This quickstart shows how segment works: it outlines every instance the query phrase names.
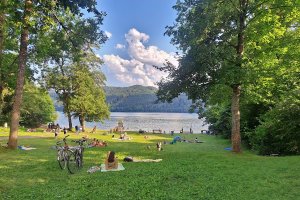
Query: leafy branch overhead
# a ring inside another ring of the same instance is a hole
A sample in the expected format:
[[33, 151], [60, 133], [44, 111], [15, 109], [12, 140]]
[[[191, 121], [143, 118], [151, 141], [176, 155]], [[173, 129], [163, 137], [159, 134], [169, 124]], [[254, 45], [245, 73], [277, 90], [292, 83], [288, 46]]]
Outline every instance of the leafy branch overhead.
[[[171, 26], [167, 26], [165, 34], [171, 37], [171, 41], [183, 52], [177, 69], [168, 62], [163, 69], [170, 75], [159, 83], [158, 99], [170, 101], [181, 93], [186, 93], [195, 103], [195, 107], [199, 106], [200, 116], [206, 117], [207, 122], [211, 124], [211, 129], [227, 132], [231, 132], [233, 151], [240, 152], [240, 140], [241, 136], [249, 142], [249, 135], [244, 137], [246, 131], [254, 132], [256, 127], [264, 123], [254, 118], [263, 117], [263, 113], [269, 112], [264, 108], [264, 112], [251, 116], [244, 114], [253, 109], [252, 105], [260, 105], [265, 108], [271, 108], [287, 96], [290, 92], [299, 94], [299, 59], [299, 48], [300, 44], [299, 35], [300, 3], [296, 1], [280, 1], [266, 0], [262, 1], [248, 0], [231, 0], [225, 3], [221, 0], [181, 0], [173, 7], [177, 12], [176, 22]], [[230, 122], [232, 126], [225, 129], [216, 128], [221, 124]], [[231, 106], [231, 115], [225, 114]], [[232, 121], [222, 119], [227, 115]], [[205, 103], [207, 109], [202, 109], [203, 102]], [[209, 112], [217, 109], [219, 113]], [[295, 149], [300, 149], [299, 144]]]
[[[76, 65], [86, 65], [91, 64], [90, 70], [94, 72], [91, 76], [97, 86], [100, 90], [104, 83], [105, 78], [100, 69], [101, 61], [92, 52], [107, 40], [107, 37], [100, 28], [106, 13], [100, 11], [96, 8], [97, 4], [95, 0], [82, 0], [78, 1], [64, 0], [48, 0], [44, 1], [38, 0], [10, 1], [4, 0], [0, 2], [0, 50], [0, 108], [2, 113], [4, 107], [11, 108], [9, 147], [13, 149], [17, 147], [17, 136], [20, 119], [20, 113], [27, 109], [21, 109], [25, 81], [30, 82], [36, 81], [36, 75], [40, 73], [42, 75], [39, 79], [40, 86], [44, 86], [48, 88], [55, 88], [60, 95], [60, 99], [63, 99], [65, 105], [69, 104], [73, 89], [67, 77], [70, 73], [69, 67]], [[3, 102], [4, 99], [11, 99], [12, 107], [8, 106], [10, 102]], [[7, 121], [8, 114], [1, 118], [0, 121]], [[4, 97], [11, 96], [14, 90], [14, 99]], [[88, 56], [90, 60], [85, 59], [88, 53], [94, 56]], [[70, 113], [68, 106], [66, 106], [66, 112]], [[83, 14], [89, 12], [89, 16]], [[17, 77], [16, 79], [9, 77]]]

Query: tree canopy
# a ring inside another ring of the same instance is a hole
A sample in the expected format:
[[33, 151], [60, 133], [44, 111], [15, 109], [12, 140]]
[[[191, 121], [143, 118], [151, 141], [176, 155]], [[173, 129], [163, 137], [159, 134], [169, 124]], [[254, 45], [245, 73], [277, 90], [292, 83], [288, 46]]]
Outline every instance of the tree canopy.
[[[299, 46], [299, 1], [279, 1], [273, 0], [265, 1], [243, 0], [234, 0], [225, 4], [222, 0], [185, 0], [177, 2], [174, 8], [177, 12], [177, 18], [175, 24], [167, 27], [166, 34], [172, 37], [172, 42], [182, 51], [179, 66], [172, 66], [169, 62], [161, 69], [169, 72], [168, 78], [159, 82], [158, 98], [169, 101], [183, 92], [187, 94], [189, 98], [193, 100], [196, 106], [202, 106], [203, 101], [207, 108], [198, 110], [205, 112], [199, 116], [206, 116], [208, 121], [216, 131], [222, 126], [228, 132], [229, 127], [224, 125], [230, 123], [226, 118], [231, 117], [231, 135], [233, 151], [240, 152], [240, 127], [244, 131], [253, 118], [243, 119], [240, 125], [240, 117], [245, 117], [242, 112], [248, 110], [250, 105], [264, 104], [263, 107], [274, 106], [277, 101], [285, 97], [288, 91], [294, 90], [299, 91], [299, 80], [295, 77], [299, 77], [299, 59], [296, 55], [300, 52], [294, 47]], [[226, 115], [231, 103], [231, 113]], [[257, 124], [253, 126], [252, 130], [259, 124], [257, 119]], [[261, 112], [257, 117], [262, 116]]]
[[[79, 62], [80, 58], [84, 56], [82, 49], [92, 51], [105, 41], [108, 38], [100, 28], [102, 24], [103, 18], [106, 14], [100, 11], [96, 7], [97, 3], [93, 0], [76, 1], [62, 0], [55, 1], [51, 0], [42, 1], [38, 0], [11, 1], [3, 0], [0, 4], [0, 102], [1, 113], [4, 113], [3, 107], [5, 99], [12, 102], [12, 107], [10, 111], [10, 133], [8, 147], [14, 149], [17, 145], [17, 135], [20, 118], [24, 122], [24, 118], [20, 117], [24, 95], [24, 85], [25, 81], [36, 81], [34, 75], [43, 70], [46, 64], [53, 65], [53, 61], [60, 63], [61, 59], [69, 53], [72, 55], [68, 58], [74, 62]], [[12, 93], [14, 91], [13, 99], [4, 96]], [[88, 16], [83, 13], [92, 13]], [[98, 83], [101, 78], [98, 75]]]

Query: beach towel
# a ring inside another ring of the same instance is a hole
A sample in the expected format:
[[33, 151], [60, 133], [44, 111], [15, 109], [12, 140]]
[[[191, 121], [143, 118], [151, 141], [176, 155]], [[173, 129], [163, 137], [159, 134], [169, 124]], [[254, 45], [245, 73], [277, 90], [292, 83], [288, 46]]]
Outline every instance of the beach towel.
[[118, 167], [117, 169], [112, 169], [106, 170], [105, 168], [105, 164], [101, 164], [101, 172], [117, 171], [125, 170], [125, 169], [121, 163], [120, 164], [119, 162]]
[[133, 159], [133, 162], [160, 162], [163, 160], [161, 159], [143, 159], [139, 160], [137, 159]]
[[19, 149], [24, 150], [30, 150], [37, 149], [32, 147], [18, 146], [18, 147]]

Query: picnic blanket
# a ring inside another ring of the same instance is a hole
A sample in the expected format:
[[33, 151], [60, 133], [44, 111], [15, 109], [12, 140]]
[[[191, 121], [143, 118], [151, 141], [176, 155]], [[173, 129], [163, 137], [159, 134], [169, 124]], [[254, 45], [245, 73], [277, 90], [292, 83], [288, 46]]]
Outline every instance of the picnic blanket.
[[121, 163], [120, 164], [119, 162], [118, 167], [117, 169], [112, 169], [106, 170], [105, 168], [105, 164], [101, 164], [101, 172], [117, 171], [125, 170], [125, 169]]
[[119, 162], [118, 167], [117, 169], [113, 169], [107, 170], [105, 168], [105, 164], [101, 164], [100, 168], [99, 166], [93, 166], [89, 169], [87, 171], [88, 173], [92, 173], [100, 171], [101, 172], [116, 171], [118, 171], [125, 170], [125, 169], [121, 163], [120, 164]]
[[30, 150], [37, 149], [32, 147], [19, 146], [18, 145], [18, 149], [25, 150]]
[[133, 162], [160, 162], [163, 160], [161, 159], [143, 159], [139, 160], [137, 159], [133, 159]]

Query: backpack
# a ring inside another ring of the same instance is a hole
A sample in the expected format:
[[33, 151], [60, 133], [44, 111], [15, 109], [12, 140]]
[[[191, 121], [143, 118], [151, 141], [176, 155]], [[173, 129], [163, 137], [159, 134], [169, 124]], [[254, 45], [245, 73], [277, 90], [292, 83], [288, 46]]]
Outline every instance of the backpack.
[[133, 157], [129, 156], [126, 157], [122, 160], [125, 162], [133, 162]]

